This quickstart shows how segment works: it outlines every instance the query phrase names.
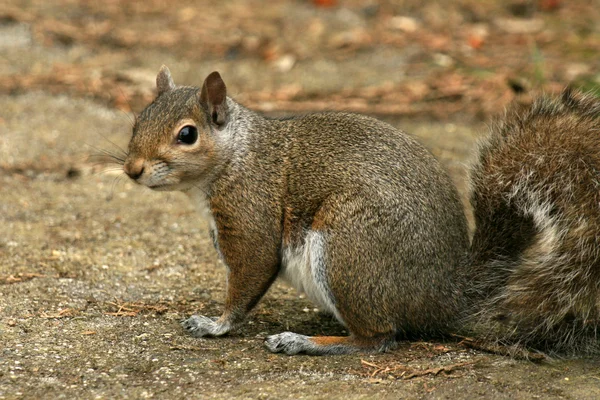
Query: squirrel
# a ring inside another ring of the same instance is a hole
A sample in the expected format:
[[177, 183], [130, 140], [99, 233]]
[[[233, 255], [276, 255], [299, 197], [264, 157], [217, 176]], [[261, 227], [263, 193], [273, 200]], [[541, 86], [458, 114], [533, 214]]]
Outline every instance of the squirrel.
[[386, 351], [401, 339], [447, 336], [458, 331], [480, 338], [547, 352], [582, 354], [599, 350], [597, 332], [600, 322], [600, 150], [600, 101], [567, 89], [559, 100], [543, 96], [526, 109], [511, 109], [480, 146], [478, 157], [471, 169], [471, 200], [477, 225], [471, 240], [460, 196], [449, 177], [433, 155], [409, 135], [377, 119], [347, 112], [322, 112], [285, 118], [267, 118], [242, 106], [227, 95], [226, 85], [217, 71], [207, 75], [202, 87], [176, 86], [167, 67], [163, 66], [156, 77], [157, 97], [137, 117], [122, 169], [133, 181], [155, 190], [184, 192], [208, 221], [214, 246], [227, 268], [227, 287], [224, 311], [220, 318], [194, 315], [182, 322], [183, 328], [195, 337], [220, 337], [237, 328], [278, 277], [288, 282], [347, 328], [349, 336], [307, 336], [289, 331], [268, 336], [264, 343], [271, 352], [318, 355]]

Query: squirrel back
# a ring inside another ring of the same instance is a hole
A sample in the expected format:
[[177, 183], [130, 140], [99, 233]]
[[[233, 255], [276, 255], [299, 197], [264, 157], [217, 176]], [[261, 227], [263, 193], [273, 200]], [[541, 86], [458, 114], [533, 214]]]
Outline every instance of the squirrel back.
[[551, 353], [571, 354], [597, 353], [600, 349], [597, 333], [600, 321], [600, 100], [566, 89], [559, 99], [540, 97], [527, 107], [512, 107], [501, 121], [492, 126], [490, 135], [480, 146], [478, 158], [471, 171], [471, 198], [476, 226], [471, 249], [472, 286], [466, 291], [476, 306], [468, 318], [476, 335], [505, 344], [519, 345]]

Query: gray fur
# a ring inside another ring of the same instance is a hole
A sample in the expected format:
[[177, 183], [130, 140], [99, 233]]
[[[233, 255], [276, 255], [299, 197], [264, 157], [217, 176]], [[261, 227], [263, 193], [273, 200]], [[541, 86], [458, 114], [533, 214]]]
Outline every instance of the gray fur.
[[[545, 351], [578, 353], [598, 351], [597, 329], [600, 322], [600, 253], [598, 249], [600, 230], [600, 138], [598, 134], [600, 102], [566, 91], [561, 101], [542, 98], [526, 109], [510, 111], [481, 146], [479, 156], [471, 172], [472, 202], [477, 225], [470, 250], [465, 217], [455, 187], [434, 157], [413, 138], [385, 123], [365, 116], [347, 113], [315, 113], [288, 119], [268, 119], [225, 97], [226, 87], [217, 73], [210, 74], [202, 88], [174, 87], [166, 69], [156, 77], [160, 95], [142, 112], [135, 124], [125, 168], [133, 179], [157, 190], [180, 190], [186, 192], [210, 223], [215, 248], [228, 268], [227, 294], [223, 316], [218, 320], [196, 315], [183, 322], [184, 329], [198, 337], [223, 335], [239, 325], [277, 277], [285, 277], [348, 327], [350, 338], [313, 338], [288, 332], [268, 337], [266, 345], [271, 351], [288, 353], [335, 354], [359, 351], [384, 351], [398, 338], [439, 336], [460, 332], [503, 343], [531, 347]], [[180, 146], [176, 135], [182, 124], [193, 124], [199, 131], [197, 143]]]
[[[167, 184], [153, 188], [186, 191], [210, 223], [215, 245], [228, 269], [228, 297], [237, 300], [227, 303], [223, 321], [236, 326], [280, 272], [286, 277], [286, 262], [294, 261], [288, 276], [323, 308], [333, 313], [350, 331], [356, 340], [342, 345], [347, 351], [381, 349], [396, 338], [445, 334], [457, 321], [464, 306], [462, 272], [468, 249], [466, 222], [457, 193], [448, 176], [431, 154], [411, 137], [387, 124], [365, 116], [346, 113], [315, 113], [284, 120], [268, 119], [227, 98], [227, 123], [216, 127], [213, 123], [206, 104], [198, 103], [199, 88], [179, 87], [162, 94], [142, 112], [134, 129], [128, 162], [144, 160], [144, 174], [137, 178], [139, 183]], [[191, 121], [198, 128], [201, 144], [188, 147], [172, 147], [175, 131], [182, 121]], [[213, 335], [215, 327], [209, 318], [194, 317], [185, 323], [186, 329], [196, 335]], [[238, 283], [238, 275], [254, 271]]]
[[198, 337], [213, 337], [225, 335], [231, 330], [231, 324], [226, 321], [221, 323], [217, 318], [212, 318], [204, 316], [193, 315], [193, 316], [183, 321], [182, 322], [182, 327], [193, 336]]
[[289, 355], [303, 354], [312, 355], [324, 355], [347, 354], [356, 353], [358, 348], [341, 345], [320, 346], [313, 343], [308, 336], [303, 335], [291, 332], [284, 332], [274, 335], [268, 336], [265, 341], [265, 347], [270, 351], [274, 353], [283, 353]]
[[600, 239], [600, 100], [567, 89], [559, 100], [542, 96], [529, 107], [511, 109], [502, 120], [494, 126], [489, 137], [480, 146], [479, 158], [471, 172], [472, 200], [477, 225], [472, 248], [473, 278], [469, 292], [473, 297], [473, 307], [467, 320], [475, 335], [500, 343], [536, 349], [553, 354], [572, 355], [600, 353], [600, 253], [598, 245]]
[[157, 92], [158, 96], [171, 90], [175, 89], [175, 85], [171, 76], [169, 69], [164, 65], [163, 65], [160, 70], [157, 76], [156, 80], [157, 88]]

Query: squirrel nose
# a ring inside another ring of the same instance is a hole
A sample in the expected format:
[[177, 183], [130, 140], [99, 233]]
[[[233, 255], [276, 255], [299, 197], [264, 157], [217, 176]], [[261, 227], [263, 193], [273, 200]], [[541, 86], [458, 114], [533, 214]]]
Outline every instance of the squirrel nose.
[[126, 162], [123, 167], [124, 172], [128, 175], [131, 179], [136, 180], [143, 174], [144, 170], [144, 160], [142, 159], [136, 159], [138, 160], [130, 161]]

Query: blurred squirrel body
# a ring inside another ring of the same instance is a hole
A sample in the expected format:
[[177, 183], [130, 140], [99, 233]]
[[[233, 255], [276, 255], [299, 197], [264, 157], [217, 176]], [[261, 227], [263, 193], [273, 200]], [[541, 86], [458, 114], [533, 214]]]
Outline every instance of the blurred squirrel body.
[[[594, 249], [600, 222], [598, 180], [600, 145], [592, 132], [598, 124], [598, 103], [568, 92], [561, 101], [540, 100], [526, 112], [511, 112], [482, 146], [479, 159], [472, 172], [473, 198], [477, 228], [470, 249], [465, 217], [455, 188], [435, 158], [411, 137], [383, 122], [365, 116], [346, 113], [318, 113], [285, 119], [268, 119], [241, 106], [226, 95], [225, 85], [217, 72], [209, 75], [201, 88], [175, 86], [165, 66], [157, 76], [158, 96], [141, 114], [135, 126], [124, 170], [135, 181], [157, 190], [181, 190], [189, 195], [209, 221], [214, 245], [229, 270], [224, 314], [218, 319], [194, 315], [182, 324], [197, 337], [222, 335], [239, 325], [277, 277], [283, 278], [348, 328], [349, 337], [311, 337], [289, 332], [268, 336], [266, 346], [273, 352], [323, 354], [386, 350], [401, 338], [444, 335], [460, 331], [476, 332], [484, 338], [560, 351], [576, 348], [598, 323], [598, 251]], [[581, 329], [581, 335], [569, 333], [572, 328]], [[566, 132], [578, 138], [576, 144]]]

